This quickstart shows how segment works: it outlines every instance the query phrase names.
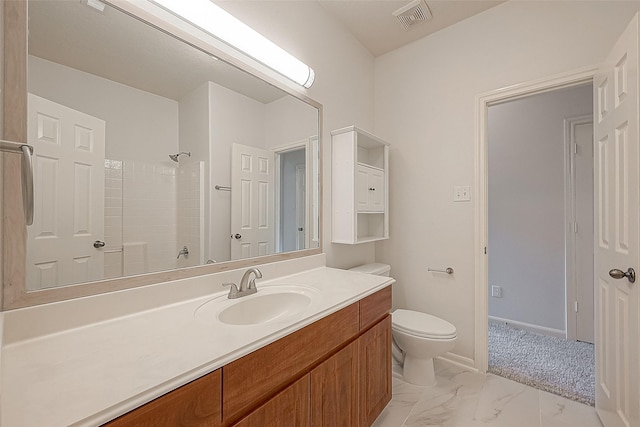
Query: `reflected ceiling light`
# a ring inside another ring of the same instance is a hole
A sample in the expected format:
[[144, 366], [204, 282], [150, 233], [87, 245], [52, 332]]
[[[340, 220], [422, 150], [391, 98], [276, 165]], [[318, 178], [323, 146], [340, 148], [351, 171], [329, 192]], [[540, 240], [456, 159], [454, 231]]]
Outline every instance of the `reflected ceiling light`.
[[209, 0], [151, 0], [155, 3], [165, 8], [171, 12], [188, 21], [222, 41], [250, 56], [302, 86], [308, 88], [313, 84], [315, 76], [313, 70], [305, 64]]
[[105, 10], [106, 4], [99, 0], [87, 0], [83, 2], [87, 5], [91, 7], [102, 13]]

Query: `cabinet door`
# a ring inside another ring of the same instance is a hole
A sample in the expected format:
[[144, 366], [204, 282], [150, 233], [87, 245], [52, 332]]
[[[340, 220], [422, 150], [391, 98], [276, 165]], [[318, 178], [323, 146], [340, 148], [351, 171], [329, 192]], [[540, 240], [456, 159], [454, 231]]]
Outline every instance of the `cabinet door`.
[[383, 212], [385, 208], [385, 177], [383, 171], [375, 169], [370, 169], [368, 177], [369, 203], [368, 211], [379, 212]]
[[358, 340], [360, 369], [359, 383], [360, 407], [360, 426], [370, 426], [391, 399], [391, 318], [388, 316], [361, 336]]
[[355, 202], [356, 210], [360, 212], [383, 212], [385, 207], [385, 174], [382, 170], [358, 164], [356, 168], [355, 173]]
[[279, 427], [283, 426], [292, 427], [305, 427], [309, 426], [309, 373], [268, 401], [239, 422], [233, 426], [238, 427]]
[[358, 425], [358, 413], [357, 409], [358, 403], [358, 350], [357, 341], [355, 341], [321, 364], [311, 372], [311, 427], [352, 427]]
[[370, 207], [370, 197], [369, 182], [370, 168], [361, 165], [357, 165], [355, 172], [355, 206], [357, 211], [369, 211]]

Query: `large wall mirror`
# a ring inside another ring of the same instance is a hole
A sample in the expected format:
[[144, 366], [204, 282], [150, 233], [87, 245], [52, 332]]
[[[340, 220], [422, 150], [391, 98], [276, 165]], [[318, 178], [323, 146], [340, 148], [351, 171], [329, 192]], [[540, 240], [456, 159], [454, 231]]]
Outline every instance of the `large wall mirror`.
[[[319, 121], [321, 105], [255, 77], [182, 40], [105, 3], [80, 1], [27, 1], [28, 30], [26, 66], [26, 134], [28, 143], [34, 147], [34, 224], [26, 228], [25, 295], [46, 291], [49, 296], [58, 288], [105, 280], [127, 287], [123, 278], [206, 265], [191, 275], [217, 271], [223, 265], [243, 266], [239, 261], [320, 247]], [[163, 276], [151, 274], [149, 280], [136, 280], [140, 284], [163, 280]]]

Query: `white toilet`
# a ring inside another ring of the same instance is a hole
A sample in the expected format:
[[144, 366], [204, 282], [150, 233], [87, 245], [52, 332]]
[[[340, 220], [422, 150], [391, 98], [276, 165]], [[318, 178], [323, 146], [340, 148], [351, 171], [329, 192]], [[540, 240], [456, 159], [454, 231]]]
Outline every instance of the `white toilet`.
[[[435, 385], [435, 378], [433, 358], [441, 355], [453, 349], [457, 338], [455, 326], [444, 320], [428, 314], [412, 310], [396, 309], [392, 314], [393, 357], [403, 366], [403, 378], [409, 383], [426, 386]], [[362, 265], [350, 270], [371, 274], [390, 276], [390, 266], [386, 264], [377, 263]]]

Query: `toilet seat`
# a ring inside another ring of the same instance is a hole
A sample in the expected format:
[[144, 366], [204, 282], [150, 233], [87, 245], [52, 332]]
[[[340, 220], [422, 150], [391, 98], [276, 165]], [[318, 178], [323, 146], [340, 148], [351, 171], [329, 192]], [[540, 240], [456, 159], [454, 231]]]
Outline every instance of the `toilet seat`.
[[392, 329], [408, 334], [419, 337], [431, 339], [438, 339], [443, 340], [456, 338], [456, 329], [454, 325], [440, 318], [424, 313], [411, 310], [397, 309], [392, 314]]

